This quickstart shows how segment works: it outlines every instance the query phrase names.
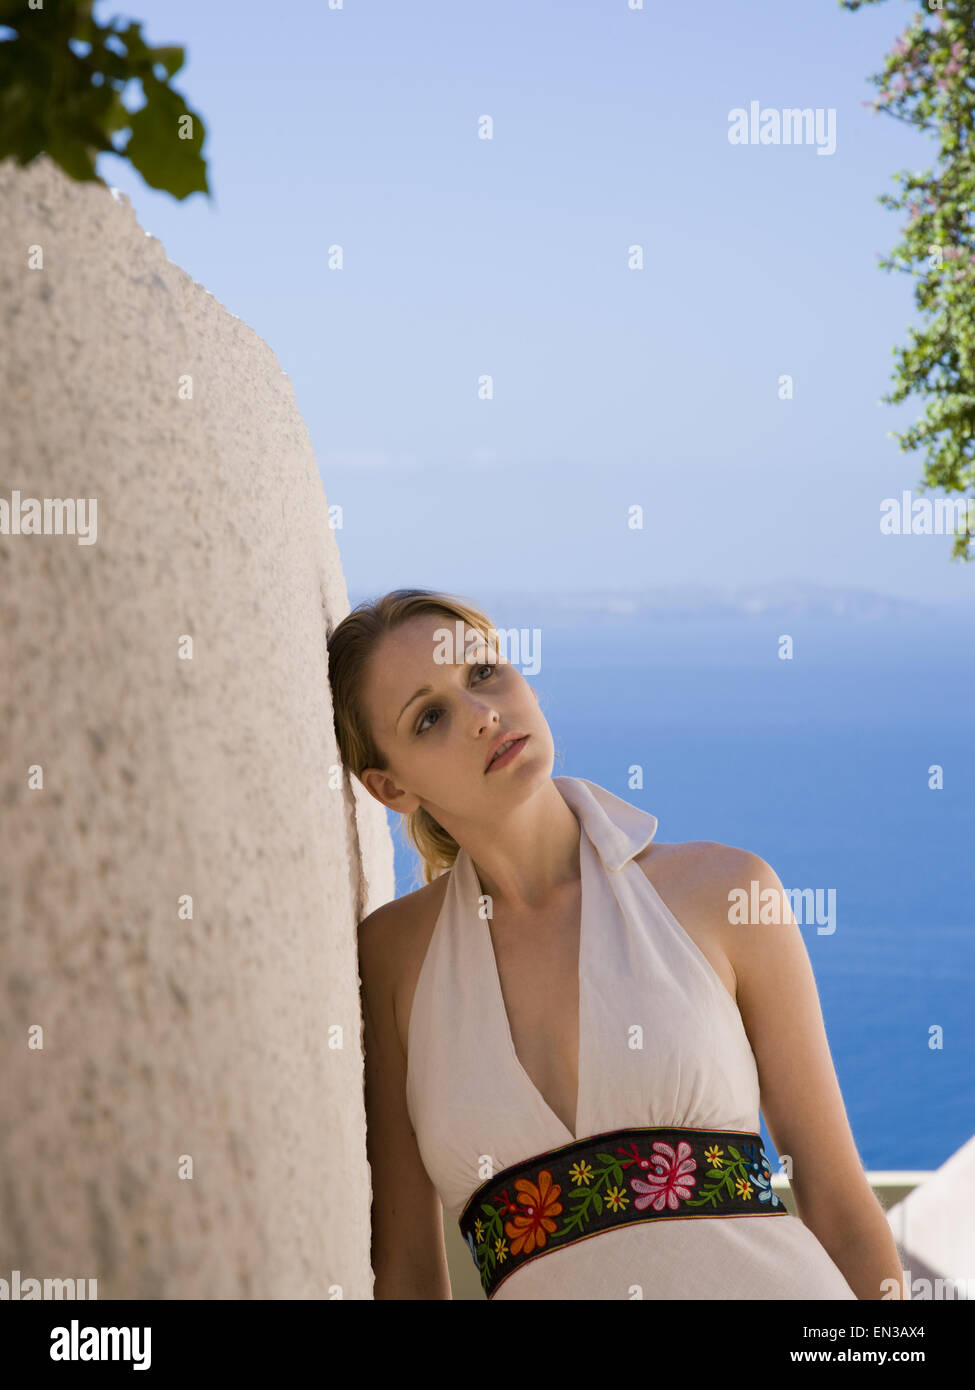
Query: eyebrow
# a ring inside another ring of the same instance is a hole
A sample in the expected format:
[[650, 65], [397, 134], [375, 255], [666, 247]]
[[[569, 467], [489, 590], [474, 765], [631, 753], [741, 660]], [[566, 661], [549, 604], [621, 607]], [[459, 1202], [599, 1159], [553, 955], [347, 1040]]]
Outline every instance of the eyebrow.
[[[396, 731], [401, 718], [406, 709], [417, 699], [433, 692], [433, 686], [427, 685], [418, 689], [410, 696], [401, 709], [394, 724], [394, 732]], [[476, 645], [477, 652], [483, 647], [491, 650], [489, 642], [484, 641]], [[473, 666], [475, 663], [465, 661], [453, 663], [455, 665]], [[473, 643], [469, 650], [475, 650]]]
[[401, 709], [394, 724], [394, 731], [395, 731], [403, 714], [409, 705], [422, 696], [432, 692], [433, 687], [429, 686], [425, 686], [418, 689], [407, 701]]

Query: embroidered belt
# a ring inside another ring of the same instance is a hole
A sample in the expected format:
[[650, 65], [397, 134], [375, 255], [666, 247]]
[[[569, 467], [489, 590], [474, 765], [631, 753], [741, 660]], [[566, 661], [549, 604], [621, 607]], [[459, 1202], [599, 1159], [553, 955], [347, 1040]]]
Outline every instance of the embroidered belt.
[[651, 1220], [722, 1216], [765, 1216], [789, 1214], [771, 1186], [771, 1169], [759, 1134], [741, 1131], [651, 1127], [618, 1129], [583, 1138], [506, 1168], [473, 1191], [458, 1220], [472, 1255], [488, 1298], [519, 1267], [543, 1255], [620, 1226]]

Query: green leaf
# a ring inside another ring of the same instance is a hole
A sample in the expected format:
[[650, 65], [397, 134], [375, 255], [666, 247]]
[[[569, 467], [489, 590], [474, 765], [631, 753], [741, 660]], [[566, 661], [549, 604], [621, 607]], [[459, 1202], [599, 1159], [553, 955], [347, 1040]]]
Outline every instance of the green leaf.
[[185, 52], [182, 47], [174, 46], [160, 46], [150, 50], [154, 67], [160, 63], [165, 67], [168, 77], [171, 77], [183, 67], [185, 60]]
[[[147, 103], [131, 117], [132, 134], [125, 148], [125, 154], [150, 186], [162, 189], [181, 199], [196, 191], [209, 192], [205, 163], [200, 154], [206, 131], [201, 118], [187, 109], [184, 99], [176, 92], [153, 78], [142, 76]], [[192, 132], [189, 138], [182, 138], [179, 132], [185, 117], [191, 118]]]
[[[29, 10], [25, 0], [0, 0], [0, 23], [15, 31], [13, 37], [0, 39], [0, 158], [12, 156], [24, 165], [44, 150], [72, 177], [82, 181], [99, 181], [94, 162], [99, 151], [111, 151], [128, 159], [149, 185], [181, 199], [193, 192], [209, 193], [206, 162], [201, 154], [206, 132], [202, 118], [188, 107], [185, 98], [166, 85], [185, 62], [185, 49], [175, 44], [147, 45], [139, 22], [115, 16], [104, 25], [92, 17], [93, 0], [52, 0], [35, 10]], [[120, 96], [133, 80], [141, 82], [147, 104], [137, 113], [127, 111]], [[180, 138], [182, 117], [191, 117], [189, 138]], [[80, 55], [69, 45], [73, 39], [91, 48]], [[120, 132], [131, 132], [123, 147], [115, 142]]]

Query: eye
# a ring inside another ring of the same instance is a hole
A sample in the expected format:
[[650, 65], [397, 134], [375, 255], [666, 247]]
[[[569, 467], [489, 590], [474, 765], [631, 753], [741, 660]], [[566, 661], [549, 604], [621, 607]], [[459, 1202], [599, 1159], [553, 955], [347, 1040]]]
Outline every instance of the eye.
[[[414, 729], [415, 734], [419, 735], [426, 731], [430, 726], [424, 727], [424, 722], [428, 714], [435, 712], [437, 713], [441, 712], [439, 707], [433, 706], [428, 706], [422, 711], [417, 724]], [[497, 669], [496, 664], [484, 664], [472, 666], [472, 673], [486, 670], [490, 674], [494, 673]]]

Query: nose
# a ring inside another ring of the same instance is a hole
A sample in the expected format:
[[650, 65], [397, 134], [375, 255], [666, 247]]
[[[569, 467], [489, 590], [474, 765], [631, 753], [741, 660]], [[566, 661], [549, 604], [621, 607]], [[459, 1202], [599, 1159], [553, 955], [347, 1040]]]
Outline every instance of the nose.
[[487, 732], [500, 726], [500, 715], [494, 706], [486, 699], [472, 693], [470, 697], [474, 706], [472, 717], [472, 728], [476, 736], [480, 736]]

